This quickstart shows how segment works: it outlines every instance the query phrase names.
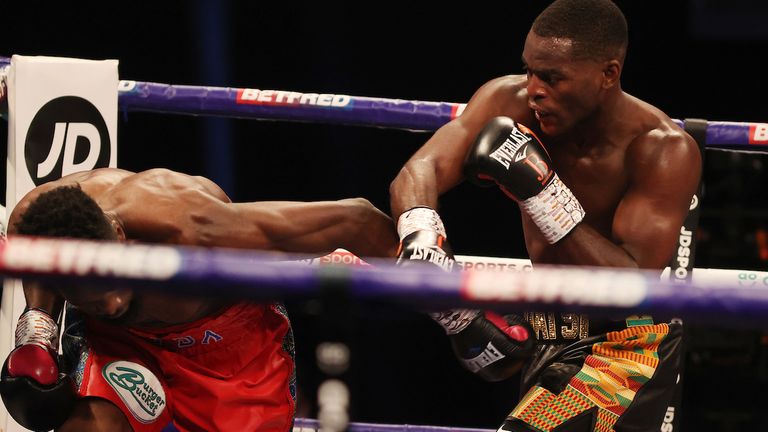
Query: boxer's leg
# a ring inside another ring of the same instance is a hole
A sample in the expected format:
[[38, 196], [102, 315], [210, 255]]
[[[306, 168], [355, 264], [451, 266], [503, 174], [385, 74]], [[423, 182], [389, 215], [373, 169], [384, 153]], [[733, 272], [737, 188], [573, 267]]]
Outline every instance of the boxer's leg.
[[111, 432], [132, 432], [133, 430], [129, 422], [121, 410], [111, 402], [104, 399], [99, 398], [88, 397], [79, 400], [76, 405], [69, 419], [60, 427], [55, 431], [60, 432], [94, 432], [98, 431]]

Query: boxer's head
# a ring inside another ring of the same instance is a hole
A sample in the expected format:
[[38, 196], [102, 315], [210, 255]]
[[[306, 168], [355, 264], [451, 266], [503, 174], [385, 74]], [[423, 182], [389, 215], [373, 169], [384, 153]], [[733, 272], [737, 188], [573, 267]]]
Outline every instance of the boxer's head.
[[[106, 214], [92, 198], [82, 191], [79, 186], [66, 186], [56, 188], [41, 194], [31, 203], [14, 226], [15, 232], [22, 235], [70, 238], [92, 240], [123, 241], [125, 237], [123, 229], [113, 215]], [[75, 286], [69, 283], [65, 284], [57, 283], [48, 287], [57, 290], [71, 303], [86, 313], [108, 319], [121, 319], [130, 313], [134, 292], [128, 288], [103, 288], [89, 289], [83, 286]]]
[[536, 18], [526, 39], [522, 59], [528, 71], [528, 92], [529, 104], [540, 123], [542, 131], [549, 135], [558, 135], [570, 130], [576, 123], [593, 115], [608, 98], [620, 92], [619, 80], [627, 48], [627, 25], [624, 15], [611, 0], [556, 0]]
[[93, 199], [77, 185], [59, 187], [43, 193], [30, 203], [14, 227], [16, 232], [23, 235], [71, 238], [93, 240], [124, 240], [124, 234], [122, 229], [114, 218], [106, 214]]
[[67, 284], [57, 286], [58, 290], [67, 301], [83, 312], [94, 317], [110, 321], [115, 324], [128, 323], [132, 322], [136, 314], [138, 300], [134, 291], [129, 288], [75, 286]]

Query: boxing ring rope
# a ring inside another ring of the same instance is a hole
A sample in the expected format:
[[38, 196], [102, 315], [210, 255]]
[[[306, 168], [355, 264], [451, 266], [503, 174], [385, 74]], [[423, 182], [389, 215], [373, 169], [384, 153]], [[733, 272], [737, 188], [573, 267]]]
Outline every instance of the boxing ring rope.
[[[493, 430], [487, 429], [464, 428], [442, 427], [431, 426], [409, 425], [376, 424], [370, 423], [350, 423], [346, 430], [349, 432], [493, 432]], [[295, 420], [293, 432], [322, 432], [319, 420], [301, 418]]]
[[768, 289], [755, 289], [768, 287], [768, 272], [754, 272], [754, 284], [746, 284], [721, 270], [711, 277], [699, 277], [691, 283], [676, 283], [660, 278], [658, 272], [569, 266], [541, 266], [534, 272], [490, 272], [470, 269], [458, 272], [444, 272], [434, 266], [424, 265], [397, 267], [389, 261], [372, 261], [369, 266], [306, 265], [312, 261], [296, 262], [258, 251], [65, 240], [16, 236], [0, 247], [0, 276], [73, 280], [149, 288], [163, 285], [164, 290], [187, 293], [226, 295], [257, 300], [270, 300], [324, 295], [330, 290], [338, 295], [339, 289], [353, 300], [399, 303], [425, 310], [438, 310], [450, 307], [482, 307], [508, 311], [519, 311], [539, 307], [589, 313], [598, 316], [614, 316], [618, 313], [630, 311], [682, 317], [687, 322], [721, 323], [726, 326], [768, 327]]
[[[123, 80], [119, 82], [119, 107], [124, 111], [144, 111], [177, 114], [216, 116], [269, 120], [295, 121], [402, 129], [414, 131], [432, 131], [458, 116], [463, 111], [465, 104], [444, 102], [414, 101], [324, 93], [303, 93], [291, 91], [202, 86], [174, 85], [158, 83]], [[709, 121], [706, 134], [707, 147], [727, 148], [768, 145], [768, 124], [764, 123], [721, 121]], [[9, 57], [0, 57], [0, 72], [11, 63]], [[674, 120], [682, 126], [682, 120]]]
[[[434, 102], [328, 94], [304, 93], [288, 91], [214, 87], [178, 86], [154, 83], [130, 81], [121, 81], [119, 91], [119, 107], [126, 111], [149, 111], [179, 114], [206, 115], [217, 115], [242, 118], [298, 121], [402, 129], [413, 131], [434, 131], [463, 112], [465, 104], [441, 102]], [[768, 146], [768, 124], [743, 122], [709, 121], [706, 138], [707, 146], [717, 147]], [[680, 120], [675, 120], [680, 126], [684, 123]]]

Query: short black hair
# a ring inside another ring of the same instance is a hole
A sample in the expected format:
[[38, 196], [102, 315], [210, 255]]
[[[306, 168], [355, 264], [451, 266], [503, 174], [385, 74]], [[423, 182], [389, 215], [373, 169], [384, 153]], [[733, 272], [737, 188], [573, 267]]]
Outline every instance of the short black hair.
[[62, 186], [40, 194], [29, 206], [15, 226], [17, 233], [24, 235], [74, 238], [96, 240], [111, 240], [116, 239], [116, 234], [103, 211], [96, 202], [77, 185], [75, 186]]
[[619, 8], [610, 0], [556, 0], [547, 7], [535, 20], [531, 28], [532, 32], [541, 37], [567, 38], [573, 41], [573, 53], [575, 57], [583, 59], [603, 60], [616, 59], [623, 61], [628, 41], [628, 34], [626, 18]]

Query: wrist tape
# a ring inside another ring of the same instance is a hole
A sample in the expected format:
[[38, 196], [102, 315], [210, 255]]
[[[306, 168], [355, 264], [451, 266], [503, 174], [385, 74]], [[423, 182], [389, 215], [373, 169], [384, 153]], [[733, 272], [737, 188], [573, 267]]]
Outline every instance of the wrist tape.
[[550, 244], [554, 244], [566, 235], [585, 218], [585, 212], [580, 203], [566, 185], [559, 178], [556, 173], [549, 184], [538, 194], [520, 202], [520, 207], [529, 215], [539, 228], [546, 239]]
[[59, 328], [57, 324], [48, 313], [38, 309], [29, 309], [20, 316], [15, 333], [15, 346], [31, 344], [37, 345], [48, 350], [55, 351], [58, 347]]
[[422, 230], [435, 232], [444, 238], [448, 238], [447, 237], [444, 225], [438, 214], [434, 209], [427, 207], [415, 207], [402, 213], [398, 219], [397, 230], [401, 240], [414, 232]]

